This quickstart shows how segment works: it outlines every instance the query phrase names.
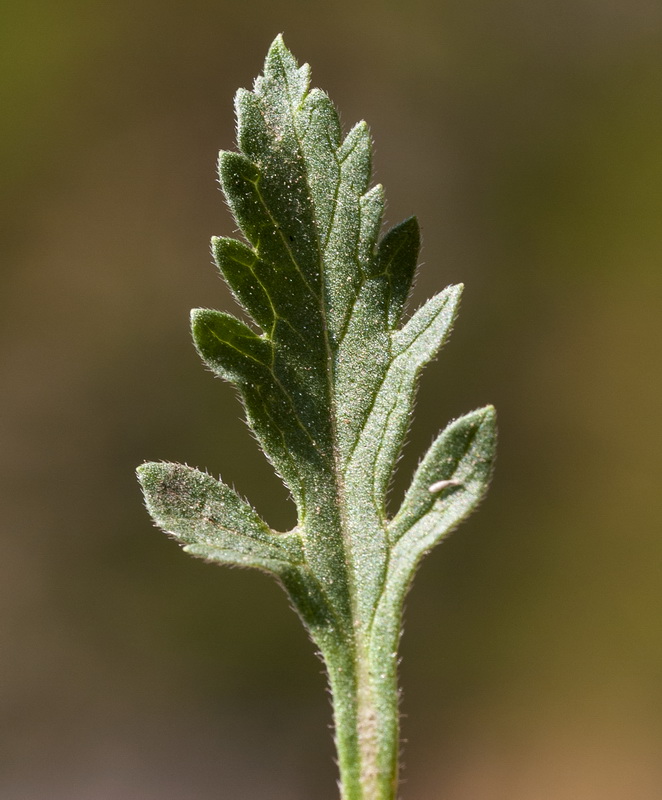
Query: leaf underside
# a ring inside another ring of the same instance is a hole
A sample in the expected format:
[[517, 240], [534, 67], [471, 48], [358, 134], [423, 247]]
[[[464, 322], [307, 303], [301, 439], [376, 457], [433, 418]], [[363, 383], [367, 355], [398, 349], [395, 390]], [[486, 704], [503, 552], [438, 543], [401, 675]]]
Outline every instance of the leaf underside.
[[252, 91], [237, 92], [238, 151], [219, 154], [220, 184], [245, 241], [214, 237], [211, 250], [220, 271], [253, 326], [227, 313], [202, 308], [192, 311], [192, 335], [201, 358], [214, 373], [237, 386], [250, 424], [267, 456], [288, 487], [298, 508], [298, 527], [286, 534], [274, 532], [232, 489], [209, 475], [177, 464], [145, 464], [138, 470], [149, 511], [157, 524], [180, 541], [188, 552], [217, 562], [261, 568], [282, 578], [315, 638], [323, 641], [325, 624], [368, 635], [375, 621], [398, 608], [420, 557], [471, 512], [484, 495], [491, 473], [495, 444], [495, 412], [490, 405], [454, 421], [438, 437], [419, 466], [399, 511], [390, 521], [386, 512], [386, 495], [409, 423], [418, 374], [446, 341], [455, 319], [462, 287], [452, 285], [428, 301], [404, 323], [402, 318], [418, 261], [420, 235], [416, 218], [410, 218], [380, 236], [385, 199], [381, 186], [370, 186], [372, 142], [366, 123], [360, 122], [343, 137], [336, 111], [324, 91], [309, 88], [309, 67], [298, 65], [279, 37], [273, 44]]

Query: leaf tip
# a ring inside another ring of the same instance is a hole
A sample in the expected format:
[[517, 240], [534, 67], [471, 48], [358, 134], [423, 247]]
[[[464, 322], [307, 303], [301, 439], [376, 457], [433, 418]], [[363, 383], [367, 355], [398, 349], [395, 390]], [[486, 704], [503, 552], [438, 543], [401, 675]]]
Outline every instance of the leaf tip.
[[420, 247], [421, 230], [419, 221], [417, 215], [413, 215], [406, 218], [385, 234], [385, 237], [391, 234], [398, 234], [398, 238], [402, 240], [414, 240], [416, 247]]
[[274, 58], [284, 54], [290, 55], [289, 51], [285, 44], [283, 33], [281, 32], [276, 35], [268, 49], [265, 61], [265, 66], [272, 62]]
[[143, 494], [146, 506], [151, 516], [158, 525], [162, 525], [161, 518], [167, 512], [168, 500], [170, 496], [168, 489], [177, 473], [177, 466], [167, 462], [145, 462], [137, 468], [136, 472]]
[[[299, 69], [297, 62], [293, 54], [285, 44], [283, 33], [279, 33], [274, 39], [268, 50], [265, 62], [265, 78], [275, 68], [281, 67], [288, 71], [295, 71]], [[302, 66], [307, 68], [307, 65]]]
[[496, 434], [496, 408], [492, 405], [488, 405], [477, 409], [452, 422], [448, 429], [454, 429], [462, 436], [461, 432], [477, 436], [485, 443], [487, 438], [494, 438]]
[[191, 335], [196, 348], [202, 356], [203, 348], [203, 343], [207, 340], [208, 336], [209, 320], [212, 313], [209, 309], [199, 308], [195, 308], [190, 310], [190, 325]]
[[454, 301], [459, 301], [460, 297], [461, 298], [465, 288], [465, 283], [456, 283], [458, 284], [453, 284], [448, 287], [448, 292], [451, 297]]
[[287, 49], [284, 40], [284, 35], [282, 31], [276, 35], [269, 49], [271, 50], [279, 47]]
[[136, 468], [136, 474], [139, 482], [144, 489], [153, 487], [162, 477], [164, 464], [159, 462], [145, 462]]
[[195, 308], [190, 310], [190, 321], [192, 329], [194, 330], [206, 321], [211, 314], [215, 313], [209, 309], [201, 308]]
[[475, 411], [476, 416], [479, 421], [479, 424], [495, 424], [497, 415], [496, 408], [490, 404]]
[[475, 431], [476, 440], [476, 444], [482, 455], [481, 456], [484, 463], [489, 466], [489, 474], [486, 479], [485, 488], [489, 482], [496, 453], [497, 439], [498, 434], [497, 427], [497, 415], [496, 408], [490, 404], [475, 411], [468, 416]]

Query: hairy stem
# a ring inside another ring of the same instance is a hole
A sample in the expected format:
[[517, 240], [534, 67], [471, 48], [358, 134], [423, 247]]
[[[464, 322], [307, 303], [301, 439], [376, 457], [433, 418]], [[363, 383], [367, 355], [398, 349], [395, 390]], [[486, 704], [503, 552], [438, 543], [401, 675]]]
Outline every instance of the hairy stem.
[[384, 660], [381, 649], [355, 648], [342, 645], [323, 653], [328, 670], [333, 702], [338, 758], [341, 781], [341, 800], [394, 800], [397, 791], [399, 738], [398, 695], [395, 648], [391, 649], [392, 656]]

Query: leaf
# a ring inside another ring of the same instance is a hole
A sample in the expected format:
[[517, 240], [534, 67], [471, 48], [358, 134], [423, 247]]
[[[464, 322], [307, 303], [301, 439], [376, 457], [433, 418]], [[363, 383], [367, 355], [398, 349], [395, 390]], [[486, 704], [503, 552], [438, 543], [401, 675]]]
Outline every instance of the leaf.
[[417, 470], [397, 516], [391, 522], [389, 528], [391, 540], [395, 542], [402, 537], [408, 538], [404, 546], [410, 551], [420, 548], [427, 550], [457, 525], [473, 510], [483, 497], [491, 477], [496, 447], [496, 413], [491, 405], [454, 420], [438, 437], [429, 449]]
[[[279, 37], [273, 44], [252, 92], [241, 90], [236, 95], [239, 152], [221, 152], [218, 162], [222, 188], [246, 242], [227, 238], [212, 239], [215, 262], [242, 307], [255, 323], [255, 329], [229, 314], [206, 309], [192, 311], [192, 331], [197, 350], [210, 369], [239, 388], [249, 421], [262, 447], [290, 489], [298, 509], [303, 563], [322, 588], [325, 600], [338, 621], [361, 637], [366, 635], [394, 562], [392, 548], [426, 549], [471, 509], [488, 483], [492, 455], [486, 432], [491, 412], [477, 412], [451, 425], [426, 456], [398, 515], [388, 523], [385, 497], [409, 424], [418, 374], [445, 342], [454, 323], [462, 287], [452, 285], [425, 303], [401, 328], [401, 320], [418, 261], [420, 234], [416, 218], [409, 218], [379, 238], [384, 206], [383, 188], [370, 185], [372, 143], [366, 123], [357, 123], [343, 139], [337, 112], [324, 92], [309, 88], [309, 67], [298, 65]], [[228, 491], [197, 474], [171, 472], [185, 497], [191, 486], [206, 486], [207, 498], [229, 498]], [[154, 496], [150, 502], [157, 521], [180, 536], [193, 530], [184, 513], [188, 498], [174, 517], [165, 515]], [[276, 557], [265, 525], [254, 517], [251, 528], [257, 560]], [[186, 545], [227, 551], [231, 539], [209, 539], [212, 530], [198, 518], [194, 529], [208, 538]], [[465, 482], [431, 495], [427, 487], [438, 480], [460, 480]], [[453, 477], [445, 477], [455, 456]], [[243, 507], [244, 532], [249, 512]]]
[[176, 537], [190, 553], [225, 563], [255, 566], [277, 574], [326, 661], [333, 693], [343, 800], [393, 800], [398, 741], [397, 690], [397, 649], [403, 600], [420, 558], [466, 516], [483, 497], [491, 474], [496, 434], [494, 409], [487, 407], [454, 421], [440, 434], [421, 463], [398, 513], [389, 521], [385, 498], [409, 426], [419, 373], [446, 342], [456, 317], [463, 286], [449, 286], [421, 306], [407, 321], [402, 322], [418, 262], [420, 230], [413, 216], [380, 236], [385, 202], [382, 186], [370, 186], [372, 143], [367, 125], [360, 121], [344, 137], [336, 110], [324, 92], [309, 87], [310, 69], [299, 65], [278, 36], [252, 91], [239, 90], [235, 102], [239, 152], [221, 152], [218, 163], [221, 186], [244, 240], [213, 237], [212, 254], [221, 273], [249, 320], [248, 324], [227, 313], [202, 308], [192, 311], [192, 336], [202, 360], [217, 375], [236, 385], [258, 442], [290, 490], [298, 510], [298, 525], [288, 534], [274, 533], [234, 491], [204, 473], [173, 464], [147, 464], [139, 469], [149, 511], [158, 525]]
[[363, 472], [363, 481], [371, 485], [371, 501], [380, 519], [385, 518], [385, 495], [407, 430], [414, 398], [417, 377], [423, 366], [431, 360], [448, 337], [457, 312], [462, 286], [451, 286], [427, 302], [402, 329], [395, 331], [390, 338], [390, 362], [375, 395], [373, 404], [361, 430], [356, 432], [356, 443], [352, 458], [352, 466], [355, 472]]
[[420, 246], [420, 232], [417, 217], [411, 217], [393, 228], [384, 236], [379, 245], [379, 251], [374, 264], [378, 274], [384, 274], [388, 281], [389, 290], [388, 321], [390, 326], [394, 327], [398, 324], [405, 304], [410, 291], [416, 268]]
[[201, 356], [208, 366], [220, 376], [240, 384], [253, 382], [270, 373], [273, 359], [273, 348], [269, 342], [257, 335], [246, 325], [232, 315], [207, 309], [196, 309], [191, 312], [191, 319], [193, 335]]
[[156, 523], [183, 544], [186, 551], [207, 559], [233, 565], [253, 566], [277, 573], [302, 561], [302, 553], [298, 537], [294, 534], [274, 534], [251, 507], [237, 496], [233, 490], [207, 474], [183, 465], [164, 463], [147, 463], [138, 468], [138, 476], [143, 489], [148, 510]]

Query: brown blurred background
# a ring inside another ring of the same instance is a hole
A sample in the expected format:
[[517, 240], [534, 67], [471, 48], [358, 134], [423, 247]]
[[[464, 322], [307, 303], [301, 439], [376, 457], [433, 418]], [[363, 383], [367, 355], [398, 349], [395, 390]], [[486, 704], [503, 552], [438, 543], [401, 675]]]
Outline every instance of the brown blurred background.
[[208, 239], [235, 229], [214, 180], [217, 149], [234, 147], [233, 92], [257, 76], [269, 43], [278, 31], [339, 106], [345, 126], [365, 117], [376, 141], [375, 174], [387, 190], [389, 223], [417, 212], [425, 238], [416, 302], [453, 281], [467, 283], [463, 310], [450, 345], [424, 375], [415, 422], [393, 496], [397, 498], [423, 449], [447, 419], [491, 401], [500, 412], [500, 455], [493, 490], [479, 513], [424, 563], [408, 602], [402, 668], [405, 756], [403, 800], [655, 800], [662, 797], [662, 552], [660, 310], [662, 295], [662, 5], [655, 0], [412, 0], [405, 2], [279, 2], [4, 0], [0, 14], [0, 142], [2, 166], [2, 481], [0, 798], [13, 800], [336, 800], [329, 705], [320, 663], [280, 589], [263, 575], [196, 563], [153, 528], [143, 508], [132, 470], [143, 460], [180, 460], [217, 473], [248, 497], [276, 527], [293, 524], [293, 509], [242, 422], [234, 391], [204, 371], [189, 341], [187, 316], [194, 305], [231, 309], [231, 300], [210, 263]]

